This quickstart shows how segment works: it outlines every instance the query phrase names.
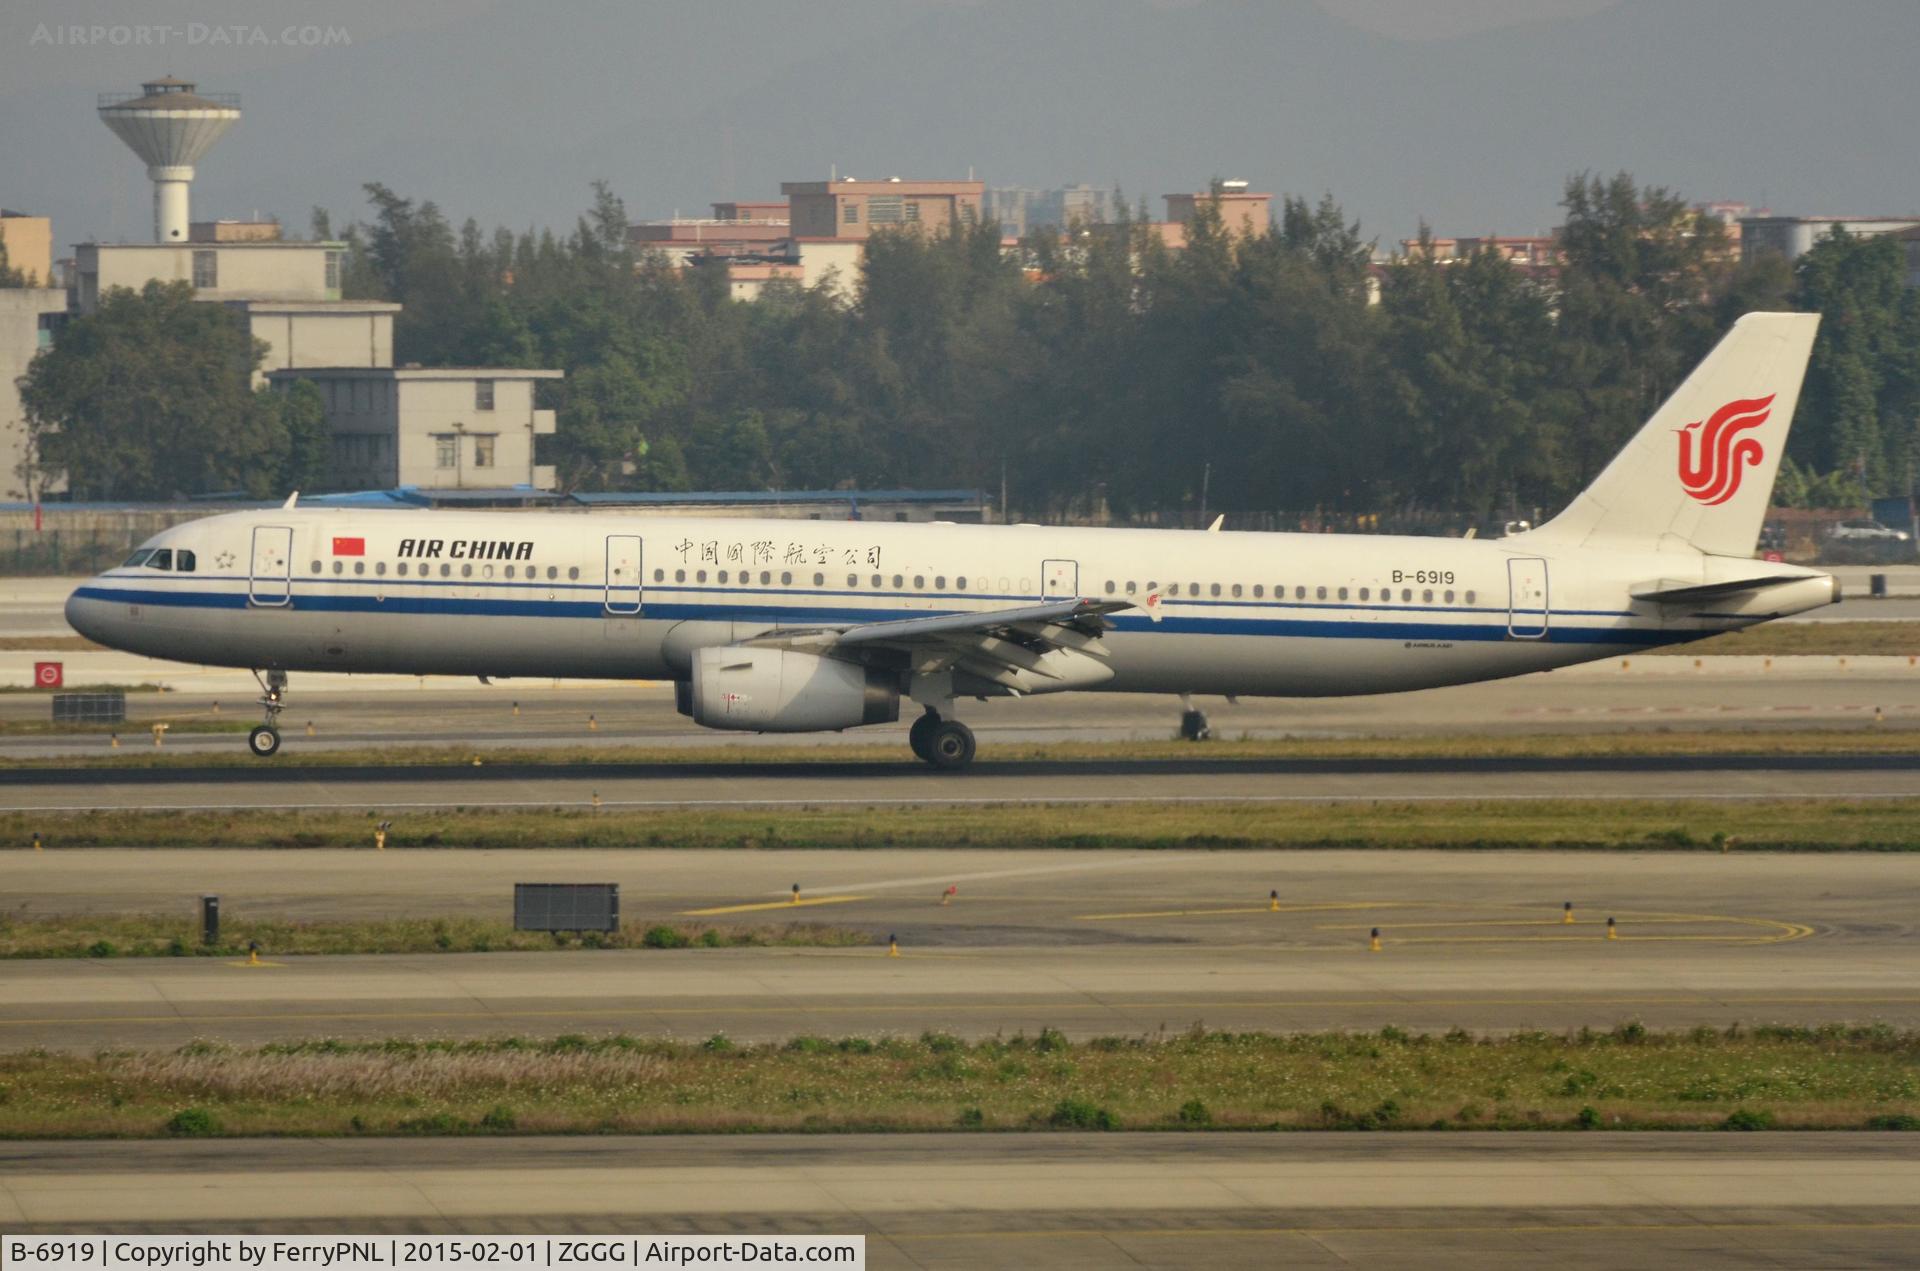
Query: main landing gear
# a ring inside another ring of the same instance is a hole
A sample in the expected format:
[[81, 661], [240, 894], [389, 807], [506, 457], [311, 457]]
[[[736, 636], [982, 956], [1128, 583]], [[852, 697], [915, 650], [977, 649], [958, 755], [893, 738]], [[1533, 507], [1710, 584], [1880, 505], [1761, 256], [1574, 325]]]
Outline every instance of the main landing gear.
[[273, 756], [280, 747], [280, 736], [277, 726], [278, 715], [284, 708], [284, 697], [288, 682], [286, 672], [269, 669], [264, 675], [258, 671], [253, 672], [256, 682], [260, 684], [262, 694], [258, 701], [265, 711], [265, 721], [251, 731], [248, 738], [249, 748], [254, 755], [264, 758]]
[[1213, 734], [1207, 715], [1192, 702], [1191, 694], [1182, 694], [1180, 699], [1182, 707], [1180, 719], [1179, 733], [1182, 740], [1196, 742], [1210, 740]]
[[963, 768], [973, 760], [977, 743], [971, 729], [956, 719], [945, 719], [932, 707], [927, 707], [924, 714], [910, 727], [909, 742], [914, 755], [936, 768], [950, 771]]

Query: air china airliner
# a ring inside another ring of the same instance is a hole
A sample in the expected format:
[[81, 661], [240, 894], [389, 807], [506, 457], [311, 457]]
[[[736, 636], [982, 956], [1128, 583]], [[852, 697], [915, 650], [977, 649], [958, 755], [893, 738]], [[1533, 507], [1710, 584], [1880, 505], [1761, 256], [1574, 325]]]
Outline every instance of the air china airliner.
[[72, 594], [65, 611], [75, 631], [116, 649], [177, 661], [251, 668], [262, 686], [265, 721], [249, 735], [254, 754], [273, 756], [291, 671], [673, 680], [680, 711], [710, 729], [802, 733], [897, 721], [905, 697], [922, 709], [909, 733], [913, 753], [938, 769], [964, 768], [976, 748], [957, 703], [1067, 691], [1298, 696], [1386, 693], [1507, 677], [1701, 638], [1838, 601], [1831, 576], [1752, 558], [1818, 322], [1817, 315], [1754, 313], [1743, 317], [1585, 492], [1547, 525], [1503, 540], [1158, 530], [355, 510], [285, 507], [215, 516], [169, 529]]

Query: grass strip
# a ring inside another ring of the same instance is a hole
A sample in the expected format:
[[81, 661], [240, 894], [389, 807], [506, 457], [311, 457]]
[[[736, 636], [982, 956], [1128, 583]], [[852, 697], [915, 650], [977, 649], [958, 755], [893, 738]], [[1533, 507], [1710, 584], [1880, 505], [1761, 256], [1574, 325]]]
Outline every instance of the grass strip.
[[509, 922], [472, 917], [454, 917], [335, 922], [248, 919], [223, 921], [218, 945], [203, 945], [197, 921], [166, 915], [119, 914], [0, 918], [0, 958], [244, 957], [253, 946], [270, 955], [462, 953], [597, 948], [843, 947], [873, 945], [872, 933], [847, 927], [795, 922], [766, 925], [659, 923], [607, 933], [547, 933], [515, 930]]
[[[1588, 732], [1225, 739], [1200, 744], [1177, 740], [1105, 742], [985, 743], [977, 752], [981, 763], [1089, 762], [1172, 759], [1221, 763], [1285, 760], [1518, 759], [1920, 754], [1920, 725], [1885, 719], [1844, 728], [1639, 729]], [[128, 749], [91, 754], [0, 759], [0, 770], [86, 769], [259, 768], [264, 761], [280, 768], [475, 766], [658, 766], [883, 764], [919, 767], [900, 739], [870, 744], [749, 746], [514, 746], [482, 750], [436, 746], [300, 750], [293, 736], [288, 749], [268, 762], [253, 757], [237, 745], [231, 753], [172, 752], [130, 742]], [[209, 731], [245, 731], [249, 724], [222, 722]]]
[[386, 848], [675, 848], [802, 849], [891, 848], [1090, 849], [1294, 849], [1298, 848], [1897, 851], [1920, 851], [1920, 797], [1858, 800], [1797, 798], [1757, 801], [1543, 799], [1512, 801], [1295, 803], [843, 806], [778, 809], [450, 809], [389, 814], [332, 810], [17, 812], [0, 813], [0, 844], [20, 850], [39, 833], [48, 849], [123, 847], [373, 848], [376, 825], [390, 819]]
[[1477, 1037], [1462, 1032], [1274, 1035], [1203, 1032], [1070, 1042], [1058, 1030], [973, 1042], [931, 1032], [916, 1039], [796, 1037], [782, 1044], [738, 1045], [719, 1035], [699, 1044], [570, 1035], [549, 1040], [306, 1042], [243, 1048], [209, 1044], [83, 1056], [35, 1052], [0, 1055], [0, 1138], [405, 1134], [814, 1132], [964, 1130], [1615, 1129], [1920, 1129], [1920, 1034], [1879, 1027], [1708, 1029], [1659, 1035], [1631, 1022], [1608, 1032]]
[[1857, 621], [1788, 623], [1772, 622], [1742, 631], [1730, 632], [1687, 644], [1662, 647], [1636, 656], [1678, 656], [1701, 657], [1724, 656], [1920, 656], [1920, 621], [1862, 619]]

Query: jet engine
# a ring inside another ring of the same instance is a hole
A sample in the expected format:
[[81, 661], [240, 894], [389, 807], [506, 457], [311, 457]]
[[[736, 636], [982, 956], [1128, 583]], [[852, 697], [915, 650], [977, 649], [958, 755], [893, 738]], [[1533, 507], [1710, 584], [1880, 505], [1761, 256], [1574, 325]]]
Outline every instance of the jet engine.
[[723, 646], [698, 649], [693, 656], [691, 680], [675, 686], [679, 711], [708, 728], [766, 732], [799, 732], [842, 729], [859, 725], [895, 722], [899, 716], [898, 675], [814, 654], [769, 647]]

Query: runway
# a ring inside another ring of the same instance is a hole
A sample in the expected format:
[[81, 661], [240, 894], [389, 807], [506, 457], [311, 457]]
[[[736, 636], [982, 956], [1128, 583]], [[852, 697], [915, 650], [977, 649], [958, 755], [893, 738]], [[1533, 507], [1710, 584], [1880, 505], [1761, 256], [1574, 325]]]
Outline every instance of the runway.
[[[176, 1045], [199, 1037], [251, 1042], [306, 1036], [474, 1036], [630, 1033], [700, 1040], [719, 1031], [739, 1040], [951, 1031], [974, 1037], [1058, 1027], [1076, 1037], [1149, 1034], [1195, 1026], [1235, 1030], [1607, 1028], [1633, 1018], [1655, 1027], [1852, 1021], [1920, 1028], [1920, 949], [1914, 916], [1920, 888], [1908, 861], [1889, 856], [1295, 852], [1200, 853], [905, 852], [529, 851], [411, 852], [79, 851], [9, 859], [18, 913], [192, 912], [202, 891], [220, 894], [227, 919], [509, 913], [512, 881], [619, 881], [628, 926], [670, 920], [745, 923], [817, 922], [869, 932], [871, 947], [659, 950], [309, 958], [268, 956], [265, 968], [199, 958], [0, 962], [0, 1048]], [[1368, 952], [1371, 928], [1383, 929], [1383, 951]], [[887, 957], [886, 936], [898, 935], [903, 956]]]
[[0, 1216], [10, 1234], [53, 1231], [322, 1232], [865, 1232], [870, 1266], [1325, 1266], [1434, 1264], [1737, 1267], [1784, 1265], [1907, 1266], [1920, 1231], [1920, 1142], [1911, 1134], [1626, 1135], [1102, 1134], [278, 1141], [0, 1144]]
[[1920, 754], [1850, 755], [1345, 759], [1206, 759], [1202, 753], [1193, 759], [980, 761], [963, 773], [937, 773], [914, 761], [789, 764], [734, 762], [405, 765], [298, 767], [263, 762], [224, 767], [0, 770], [0, 810], [350, 809], [388, 813], [451, 807], [504, 809], [569, 807], [654, 808], [1017, 804], [1062, 805], [1144, 802], [1249, 802], [1590, 798], [1741, 800], [1801, 797], [1866, 799], [1912, 797], [1920, 769]]

